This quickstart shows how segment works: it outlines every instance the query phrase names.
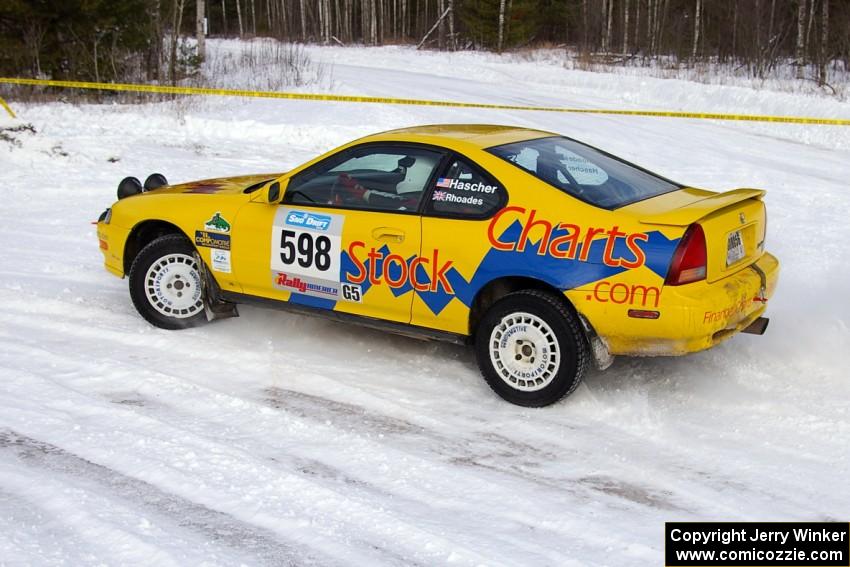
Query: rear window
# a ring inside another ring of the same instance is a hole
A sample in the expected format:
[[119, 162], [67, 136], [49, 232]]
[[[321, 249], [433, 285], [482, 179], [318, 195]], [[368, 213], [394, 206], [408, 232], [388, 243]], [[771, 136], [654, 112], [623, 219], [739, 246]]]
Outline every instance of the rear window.
[[577, 141], [562, 137], [551, 137], [518, 142], [490, 148], [489, 152], [515, 165], [554, 187], [582, 200], [603, 208], [612, 209], [679, 189], [679, 185]]

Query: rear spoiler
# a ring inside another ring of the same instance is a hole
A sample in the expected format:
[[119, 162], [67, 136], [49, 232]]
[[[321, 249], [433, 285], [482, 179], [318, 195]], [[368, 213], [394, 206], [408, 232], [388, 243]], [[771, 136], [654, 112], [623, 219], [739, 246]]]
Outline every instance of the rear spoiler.
[[693, 202], [671, 211], [638, 219], [642, 223], [656, 225], [687, 226], [716, 211], [749, 199], [761, 199], [767, 192], [763, 190], [741, 188], [722, 193], [719, 193], [703, 199]]

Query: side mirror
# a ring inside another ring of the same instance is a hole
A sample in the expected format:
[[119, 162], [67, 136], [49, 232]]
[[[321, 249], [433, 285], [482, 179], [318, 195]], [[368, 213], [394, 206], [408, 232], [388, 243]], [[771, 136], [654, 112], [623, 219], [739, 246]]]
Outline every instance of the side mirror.
[[275, 180], [267, 184], [255, 192], [254, 196], [251, 200], [272, 205], [279, 204], [287, 186], [288, 180]]

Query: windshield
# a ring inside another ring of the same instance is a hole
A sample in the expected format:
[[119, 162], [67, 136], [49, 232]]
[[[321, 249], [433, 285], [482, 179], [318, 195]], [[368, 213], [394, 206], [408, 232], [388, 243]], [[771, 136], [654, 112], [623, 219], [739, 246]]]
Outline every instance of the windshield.
[[574, 140], [562, 137], [549, 137], [540, 139], [528, 140], [490, 148], [489, 152], [519, 167], [558, 189], [596, 206], [612, 209], [682, 188], [681, 186]]

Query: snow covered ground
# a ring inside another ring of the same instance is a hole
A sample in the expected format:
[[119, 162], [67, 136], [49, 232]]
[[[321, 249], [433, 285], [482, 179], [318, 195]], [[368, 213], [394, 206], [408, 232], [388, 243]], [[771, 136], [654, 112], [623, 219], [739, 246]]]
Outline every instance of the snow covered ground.
[[[850, 380], [847, 375], [850, 349], [850, 128], [388, 106], [208, 98], [135, 106], [11, 105], [38, 133], [18, 133], [19, 147], [0, 141], [0, 564], [281, 565], [660, 565], [664, 522], [675, 520], [846, 520], [850, 504]], [[359, 135], [395, 127], [436, 122], [481, 122], [515, 124], [554, 130], [587, 141], [685, 183], [718, 189], [746, 186], [768, 189], [769, 249], [784, 262], [780, 286], [769, 310], [772, 325], [764, 337], [740, 336], [714, 350], [678, 359], [620, 359], [605, 373], [594, 372], [571, 398], [538, 411], [514, 407], [496, 399], [480, 377], [470, 353], [460, 347], [416, 341], [324, 321], [246, 307], [238, 318], [179, 333], [154, 329], [132, 310], [126, 283], [104, 272], [91, 221], [112, 201], [119, 178], [161, 171], [173, 182], [221, 175], [282, 170]], [[570, 71], [545, 62], [506, 63], [491, 55], [418, 53], [406, 48], [309, 48], [311, 56], [331, 67], [335, 92], [527, 104], [850, 116], [850, 104], [819, 97], [657, 79]]]

